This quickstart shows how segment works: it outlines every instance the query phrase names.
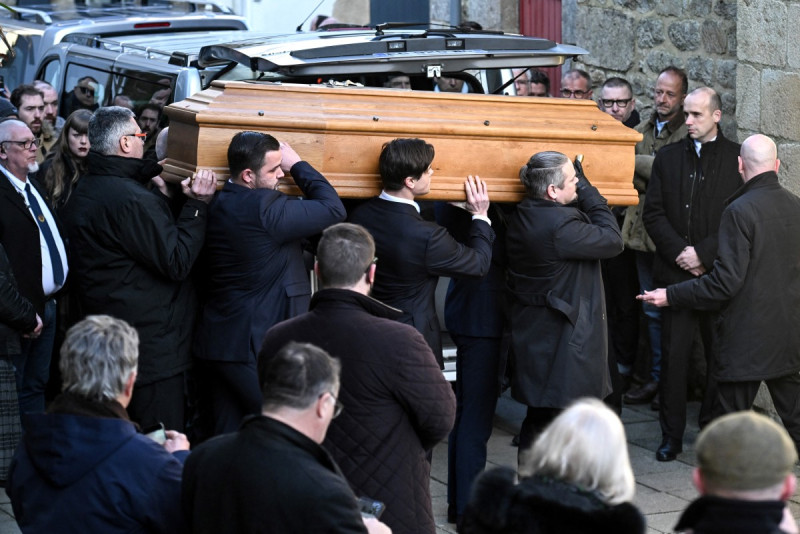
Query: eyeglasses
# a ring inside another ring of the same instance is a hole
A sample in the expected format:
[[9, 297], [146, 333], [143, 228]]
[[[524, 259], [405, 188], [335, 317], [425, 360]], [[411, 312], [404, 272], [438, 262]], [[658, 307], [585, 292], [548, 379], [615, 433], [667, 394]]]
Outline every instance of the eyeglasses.
[[565, 89], [561, 89], [560, 94], [561, 92], [562, 97], [569, 97], [574, 96], [580, 98], [581, 98], [589, 93], [589, 91], [577, 90], [573, 91], [563, 88]]
[[130, 136], [134, 136], [141, 139], [143, 143], [145, 143], [147, 138], [147, 134], [143, 132], [139, 132], [141, 133], [124, 134], [123, 137]]
[[616, 104], [620, 108], [626, 107], [632, 100], [632, 97], [627, 99], [601, 99], [600, 101], [605, 108], [612, 108]]
[[[333, 399], [335, 403], [334, 408], [334, 410], [332, 418], [333, 419], [337, 418], [342, 412], [344, 407], [343, 406], [338, 400], [336, 396], [331, 392], [329, 392], [331, 391], [327, 392]], [[319, 396], [325, 395], [323, 394]]]
[[377, 263], [378, 259], [378, 257], [374, 257], [370, 263], [367, 267], [365, 271], [365, 273], [368, 273], [371, 267]]
[[78, 89], [84, 94], [88, 96], [92, 96], [92, 98], [95, 94], [95, 90], [93, 88], [89, 87], [81, 86], [77, 86], [77, 90]]
[[34, 146], [37, 150], [41, 144], [41, 140], [37, 138], [23, 141], [9, 140], [0, 142], [0, 145], [7, 143], [15, 144], [19, 146], [24, 150], [29, 150]]

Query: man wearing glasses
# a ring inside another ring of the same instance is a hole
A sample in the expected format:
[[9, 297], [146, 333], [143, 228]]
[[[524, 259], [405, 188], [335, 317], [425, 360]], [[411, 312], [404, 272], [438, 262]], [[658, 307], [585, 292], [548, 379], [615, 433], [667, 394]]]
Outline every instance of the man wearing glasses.
[[100, 105], [97, 102], [97, 92], [100, 86], [99, 82], [91, 76], [86, 76], [79, 79], [75, 87], [65, 95], [65, 103], [60, 112], [61, 116], [66, 118], [73, 112], [80, 109], [87, 109], [91, 111], [96, 111]]
[[263, 401], [259, 414], [246, 418], [238, 430], [206, 442], [195, 449], [186, 461], [182, 484], [182, 507], [191, 533], [199, 534], [247, 534], [259, 532], [269, 533], [302, 534], [317, 532], [391, 534], [391, 530], [374, 517], [362, 517], [356, 497], [331, 456], [321, 445], [331, 422], [342, 410], [337, 398], [340, 394], [340, 363], [325, 351], [311, 344], [291, 343], [261, 360]]
[[44, 93], [33, 85], [25, 84], [17, 87], [11, 94], [11, 103], [17, 107], [19, 119], [25, 123], [30, 129], [39, 142], [36, 154], [36, 163], [42, 163], [51, 147], [55, 144], [56, 138], [51, 129], [44, 130], [45, 117]]
[[368, 231], [360, 225], [341, 223], [325, 229], [318, 246], [315, 269], [322, 288], [312, 299], [309, 312], [271, 327], [265, 338], [258, 361], [265, 362], [288, 342], [293, 340], [325, 347], [342, 364], [342, 385], [338, 397], [348, 408], [331, 426], [324, 445], [341, 467], [343, 473], [356, 493], [385, 503], [386, 511], [382, 518], [395, 534], [434, 534], [436, 530], [429, 491], [430, 465], [426, 455], [451, 429], [455, 413], [455, 398], [424, 338], [413, 327], [396, 322], [401, 312], [369, 297], [376, 273], [375, 243]]
[[180, 184], [186, 198], [177, 219], [173, 218], [167, 203], [157, 192], [148, 190], [146, 184], [163, 170], [157, 163], [142, 158], [146, 134], [142, 133], [131, 110], [120, 107], [105, 107], [97, 110], [89, 122], [88, 134], [92, 148], [88, 156], [88, 170], [81, 180], [64, 212], [74, 261], [74, 283], [84, 314], [106, 314], [125, 320], [137, 329], [140, 339], [140, 360], [135, 394], [128, 408], [130, 418], [145, 427], [159, 423], [181, 432], [184, 427], [184, 371], [190, 366], [190, 344], [196, 304], [188, 278], [205, 238], [207, 207], [215, 191], [216, 181], [212, 171], [201, 170]]
[[582, 99], [591, 100], [593, 95], [591, 77], [586, 71], [579, 69], [572, 69], [563, 74], [561, 82], [561, 89], [560, 93], [562, 98], [577, 99]]
[[44, 393], [49, 376], [50, 362], [55, 333], [56, 303], [54, 296], [64, 285], [68, 272], [68, 267], [65, 246], [57, 219], [47, 203], [45, 191], [31, 175], [39, 169], [35, 158], [40, 141], [23, 121], [8, 120], [0, 124], [0, 200], [0, 240], [7, 253], [21, 294], [33, 304], [43, 324], [41, 334], [24, 339], [21, 355], [14, 362], [17, 380], [20, 411], [24, 414], [44, 411], [45, 405]]
[[633, 128], [640, 123], [640, 119], [639, 114], [636, 110], [636, 101], [633, 97], [631, 85], [627, 80], [617, 77], [612, 77], [605, 81], [601, 89], [601, 97], [598, 101], [599, 108], [619, 121], [629, 128]]

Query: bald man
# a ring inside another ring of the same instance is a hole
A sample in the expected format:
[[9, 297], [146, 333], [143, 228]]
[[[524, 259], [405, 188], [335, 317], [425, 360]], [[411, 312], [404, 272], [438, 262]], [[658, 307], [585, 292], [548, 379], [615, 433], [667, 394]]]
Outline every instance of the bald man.
[[742, 145], [737, 164], [744, 183], [729, 200], [720, 222], [718, 254], [710, 273], [702, 277], [646, 292], [640, 299], [655, 305], [697, 309], [722, 308], [719, 325], [720, 347], [716, 374], [719, 399], [725, 413], [750, 409], [762, 381], [766, 383], [778, 413], [796, 446], [800, 445], [800, 348], [800, 205], [800, 199], [780, 185], [777, 173], [780, 166], [774, 141], [763, 135], [752, 135]]

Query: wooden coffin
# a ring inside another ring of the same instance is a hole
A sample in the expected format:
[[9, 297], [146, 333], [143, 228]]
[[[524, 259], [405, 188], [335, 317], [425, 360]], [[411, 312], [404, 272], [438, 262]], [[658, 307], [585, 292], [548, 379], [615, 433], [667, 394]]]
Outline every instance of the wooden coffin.
[[[558, 150], [571, 158], [583, 153], [585, 173], [612, 205], [630, 205], [639, 201], [631, 182], [634, 170], [634, 146], [642, 136], [599, 110], [593, 101], [391, 90], [386, 89], [235, 82], [214, 82], [210, 88], [166, 108], [170, 121], [165, 179], [179, 181], [201, 168], [212, 168], [222, 183], [229, 178], [226, 151], [231, 138], [242, 129], [267, 132], [290, 145], [331, 182], [342, 198], [368, 198], [381, 192], [378, 159], [382, 144], [397, 137], [420, 137], [434, 145], [436, 152], [431, 190], [425, 200], [465, 200], [463, 183], [468, 174], [478, 175], [487, 182], [492, 201], [518, 202], [524, 194], [518, 175], [520, 167], [537, 151]], [[289, 194], [301, 194], [288, 175], [280, 189]]]

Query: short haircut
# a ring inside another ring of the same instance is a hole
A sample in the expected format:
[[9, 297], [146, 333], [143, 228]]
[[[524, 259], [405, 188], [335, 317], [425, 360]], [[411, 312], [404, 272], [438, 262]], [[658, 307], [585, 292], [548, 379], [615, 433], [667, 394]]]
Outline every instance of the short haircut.
[[99, 85], [99, 83], [96, 79], [91, 76], [85, 76], [81, 78], [76, 82], [76, 87], [81, 82], [85, 80], [88, 80], [94, 83]]
[[123, 320], [106, 315], [90, 315], [70, 328], [60, 350], [60, 359], [59, 366], [62, 377], [62, 391], [75, 394], [92, 401], [115, 400], [122, 393], [131, 374], [137, 369], [139, 337], [136, 330]]
[[632, 97], [633, 96], [633, 92], [631, 84], [625, 79], [620, 77], [610, 77], [603, 83], [602, 88], [627, 88]]
[[232, 139], [229, 145], [227, 153], [228, 162], [231, 178], [236, 179], [245, 169], [250, 169], [254, 172], [258, 172], [264, 164], [265, 154], [272, 151], [280, 150], [280, 143], [273, 136], [259, 132], [249, 131], [244, 131], [236, 134]]
[[544, 72], [537, 69], [529, 69], [529, 82], [532, 84], [540, 84], [544, 85], [548, 94], [549, 94], [550, 90], [550, 79]]
[[551, 151], [545, 151], [533, 155], [529, 160], [525, 166], [520, 169], [520, 179], [524, 186], [529, 197], [540, 199], [547, 198], [546, 193], [549, 185], [554, 185], [559, 189], [563, 187], [565, 178], [562, 167], [570, 160], [565, 155], [559, 152]]
[[290, 342], [273, 355], [261, 354], [259, 358], [259, 372], [263, 396], [263, 409], [268, 412], [288, 408], [301, 410], [309, 408], [326, 392], [336, 393], [339, 387], [340, 362], [332, 357], [324, 350], [312, 344], [306, 343]]
[[25, 122], [20, 120], [16, 118], [7, 118], [0, 122], [0, 144], [1, 144], [12, 139], [12, 135], [11, 133], [14, 128], [21, 127], [30, 130]]
[[22, 105], [22, 96], [39, 96], [44, 98], [43, 92], [32, 84], [21, 84], [12, 91], [10, 98], [10, 102], [16, 107], [18, 108]]
[[590, 90], [592, 87], [592, 82], [591, 77], [588, 72], [581, 69], [571, 69], [562, 75], [562, 80], [579, 77], [583, 78], [587, 81], [587, 85]]
[[619, 417], [598, 399], [584, 398], [573, 403], [550, 424], [534, 443], [520, 469], [520, 476], [540, 475], [552, 477], [573, 484], [590, 491], [596, 491], [606, 503], [614, 505], [633, 500], [635, 490], [635, 481], [628, 454], [625, 431]]
[[384, 144], [379, 159], [379, 167], [383, 188], [388, 191], [397, 191], [402, 189], [406, 178], [411, 177], [418, 180], [430, 166], [435, 156], [435, 151], [433, 146], [421, 139], [415, 138], [398, 138]]
[[707, 488], [710, 492], [725, 491], [750, 491], [767, 489], [782, 483], [787, 475], [791, 473], [798, 457], [794, 444], [785, 429], [767, 417], [751, 411], [744, 411], [728, 414], [716, 419], [706, 427], [699, 435], [696, 442], [697, 465]]
[[55, 88], [49, 82], [42, 80], [36, 80], [32, 83], [36, 88], [41, 90], [43, 87], [55, 90]]
[[169, 127], [165, 127], [158, 133], [156, 141], [155, 146], [156, 157], [159, 161], [165, 158], [167, 154], [168, 143]]
[[675, 66], [670, 65], [666, 67], [659, 72], [659, 76], [665, 73], [669, 73], [678, 77], [681, 81], [681, 89], [684, 96], [688, 93], [688, 77], [685, 71]]
[[159, 105], [154, 103], [149, 102], [144, 104], [140, 107], [139, 112], [137, 115], [137, 118], [141, 116], [142, 113], [146, 110], [151, 110], [156, 112], [159, 119], [160, 119], [163, 111], [163, 107]]
[[374, 240], [370, 233], [362, 226], [350, 223], [340, 223], [329, 227], [324, 231], [317, 247], [317, 260], [319, 267], [321, 285], [325, 288], [346, 288], [354, 286], [358, 281], [362, 279], [374, 260], [375, 248]]
[[88, 133], [91, 150], [104, 155], [117, 155], [119, 139], [124, 135], [135, 133], [130, 131], [130, 119], [135, 119], [134, 112], [130, 109], [118, 106], [110, 106], [97, 109], [89, 122], [89, 126]]

